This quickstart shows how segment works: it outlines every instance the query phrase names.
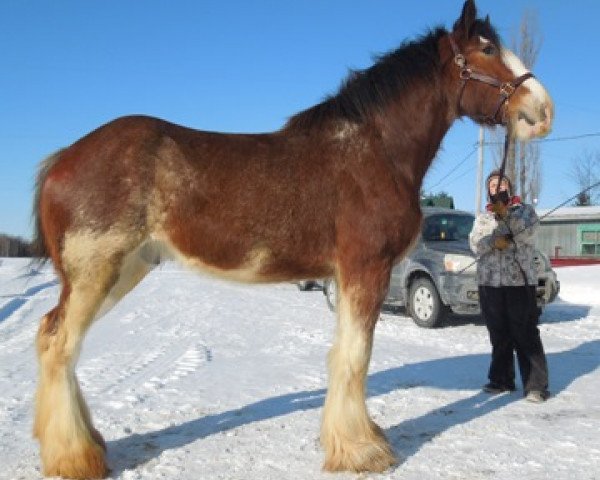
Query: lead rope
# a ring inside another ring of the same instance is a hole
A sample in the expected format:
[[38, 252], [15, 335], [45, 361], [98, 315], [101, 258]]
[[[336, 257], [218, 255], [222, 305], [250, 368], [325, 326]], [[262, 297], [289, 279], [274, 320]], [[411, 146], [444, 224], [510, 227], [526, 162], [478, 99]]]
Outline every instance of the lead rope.
[[511, 136], [509, 132], [509, 126], [506, 127], [506, 132], [504, 144], [504, 149], [503, 156], [499, 172], [499, 184], [504, 176], [506, 165], [506, 163], [511, 142]]

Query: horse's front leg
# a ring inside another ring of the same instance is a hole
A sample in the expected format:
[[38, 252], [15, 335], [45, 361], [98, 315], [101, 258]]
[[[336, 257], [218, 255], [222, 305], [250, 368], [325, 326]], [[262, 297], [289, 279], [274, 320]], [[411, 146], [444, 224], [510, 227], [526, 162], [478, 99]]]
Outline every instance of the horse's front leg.
[[321, 441], [326, 453], [324, 469], [330, 471], [348, 470], [358, 472], [364, 471], [381, 472], [396, 463], [396, 459], [381, 429], [370, 419], [365, 402], [366, 379], [372, 348], [374, 330], [389, 283], [390, 268], [386, 265], [379, 265], [354, 276], [338, 273], [337, 329], [333, 346], [329, 354], [329, 384], [323, 414], [321, 434]]

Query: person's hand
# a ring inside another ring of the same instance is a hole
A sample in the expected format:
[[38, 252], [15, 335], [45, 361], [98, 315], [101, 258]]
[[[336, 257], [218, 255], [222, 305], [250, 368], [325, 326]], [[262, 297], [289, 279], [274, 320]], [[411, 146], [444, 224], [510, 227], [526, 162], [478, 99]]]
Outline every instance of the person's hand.
[[508, 208], [507, 205], [500, 201], [495, 202], [492, 207], [492, 212], [496, 214], [498, 217], [502, 218], [506, 218], [508, 212]]
[[504, 250], [510, 246], [510, 240], [508, 236], [509, 235], [501, 235], [503, 236], [496, 237], [494, 240], [494, 247], [499, 250]]

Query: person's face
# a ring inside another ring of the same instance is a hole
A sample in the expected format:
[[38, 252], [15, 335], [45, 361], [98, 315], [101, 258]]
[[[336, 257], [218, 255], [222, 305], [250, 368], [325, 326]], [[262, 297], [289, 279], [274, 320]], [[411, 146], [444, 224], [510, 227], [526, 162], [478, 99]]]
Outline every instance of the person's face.
[[488, 187], [489, 185], [489, 191], [491, 195], [495, 195], [498, 191], [507, 191], [508, 189], [508, 182], [507, 180], [503, 178], [499, 186], [499, 177], [492, 177], [489, 182]]

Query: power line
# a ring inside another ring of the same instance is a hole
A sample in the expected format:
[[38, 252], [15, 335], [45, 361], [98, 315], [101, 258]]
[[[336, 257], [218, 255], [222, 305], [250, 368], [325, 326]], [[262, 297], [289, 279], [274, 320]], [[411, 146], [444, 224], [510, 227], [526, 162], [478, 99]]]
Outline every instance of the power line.
[[433, 186], [429, 187], [430, 192], [431, 191], [440, 184], [453, 173], [465, 162], [477, 151], [477, 145], [475, 145], [471, 151], [456, 165], [445, 175], [435, 184]]
[[450, 184], [458, 180], [466, 175], [466, 174], [471, 173], [473, 172], [474, 168], [473, 166], [469, 166], [466, 170], [462, 172], [457, 176], [445, 183]]
[[[533, 143], [546, 143], [568, 141], [576, 140], [593, 137], [600, 137], [600, 132], [591, 132], [578, 135], [558, 137], [548, 138], [530, 141]], [[477, 149], [477, 145], [476, 143], [472, 150], [456, 165], [435, 184], [428, 188], [429, 191], [432, 191], [446, 179], [451, 175], [465, 162], [473, 155]], [[492, 142], [488, 141], [483, 143], [483, 146], [488, 146], [503, 145], [504, 141]], [[467, 172], [464, 173], [446, 183], [450, 183], [465, 175]]]
[[585, 138], [594, 137], [600, 137], [600, 132], [594, 132], [592, 133], [588, 133], [579, 135], [571, 136], [560, 137], [541, 139], [537, 140], [533, 140], [534, 143], [546, 143], [564, 141], [576, 140]]
[[[600, 137], [600, 132], [592, 132], [578, 135], [559, 137], [547, 138], [536, 140], [531, 140], [530, 143], [547, 143], [577, 140], [585, 138], [596, 137]], [[503, 141], [496, 141], [492, 142], [484, 142], [484, 146], [500, 145], [503, 144]]]

